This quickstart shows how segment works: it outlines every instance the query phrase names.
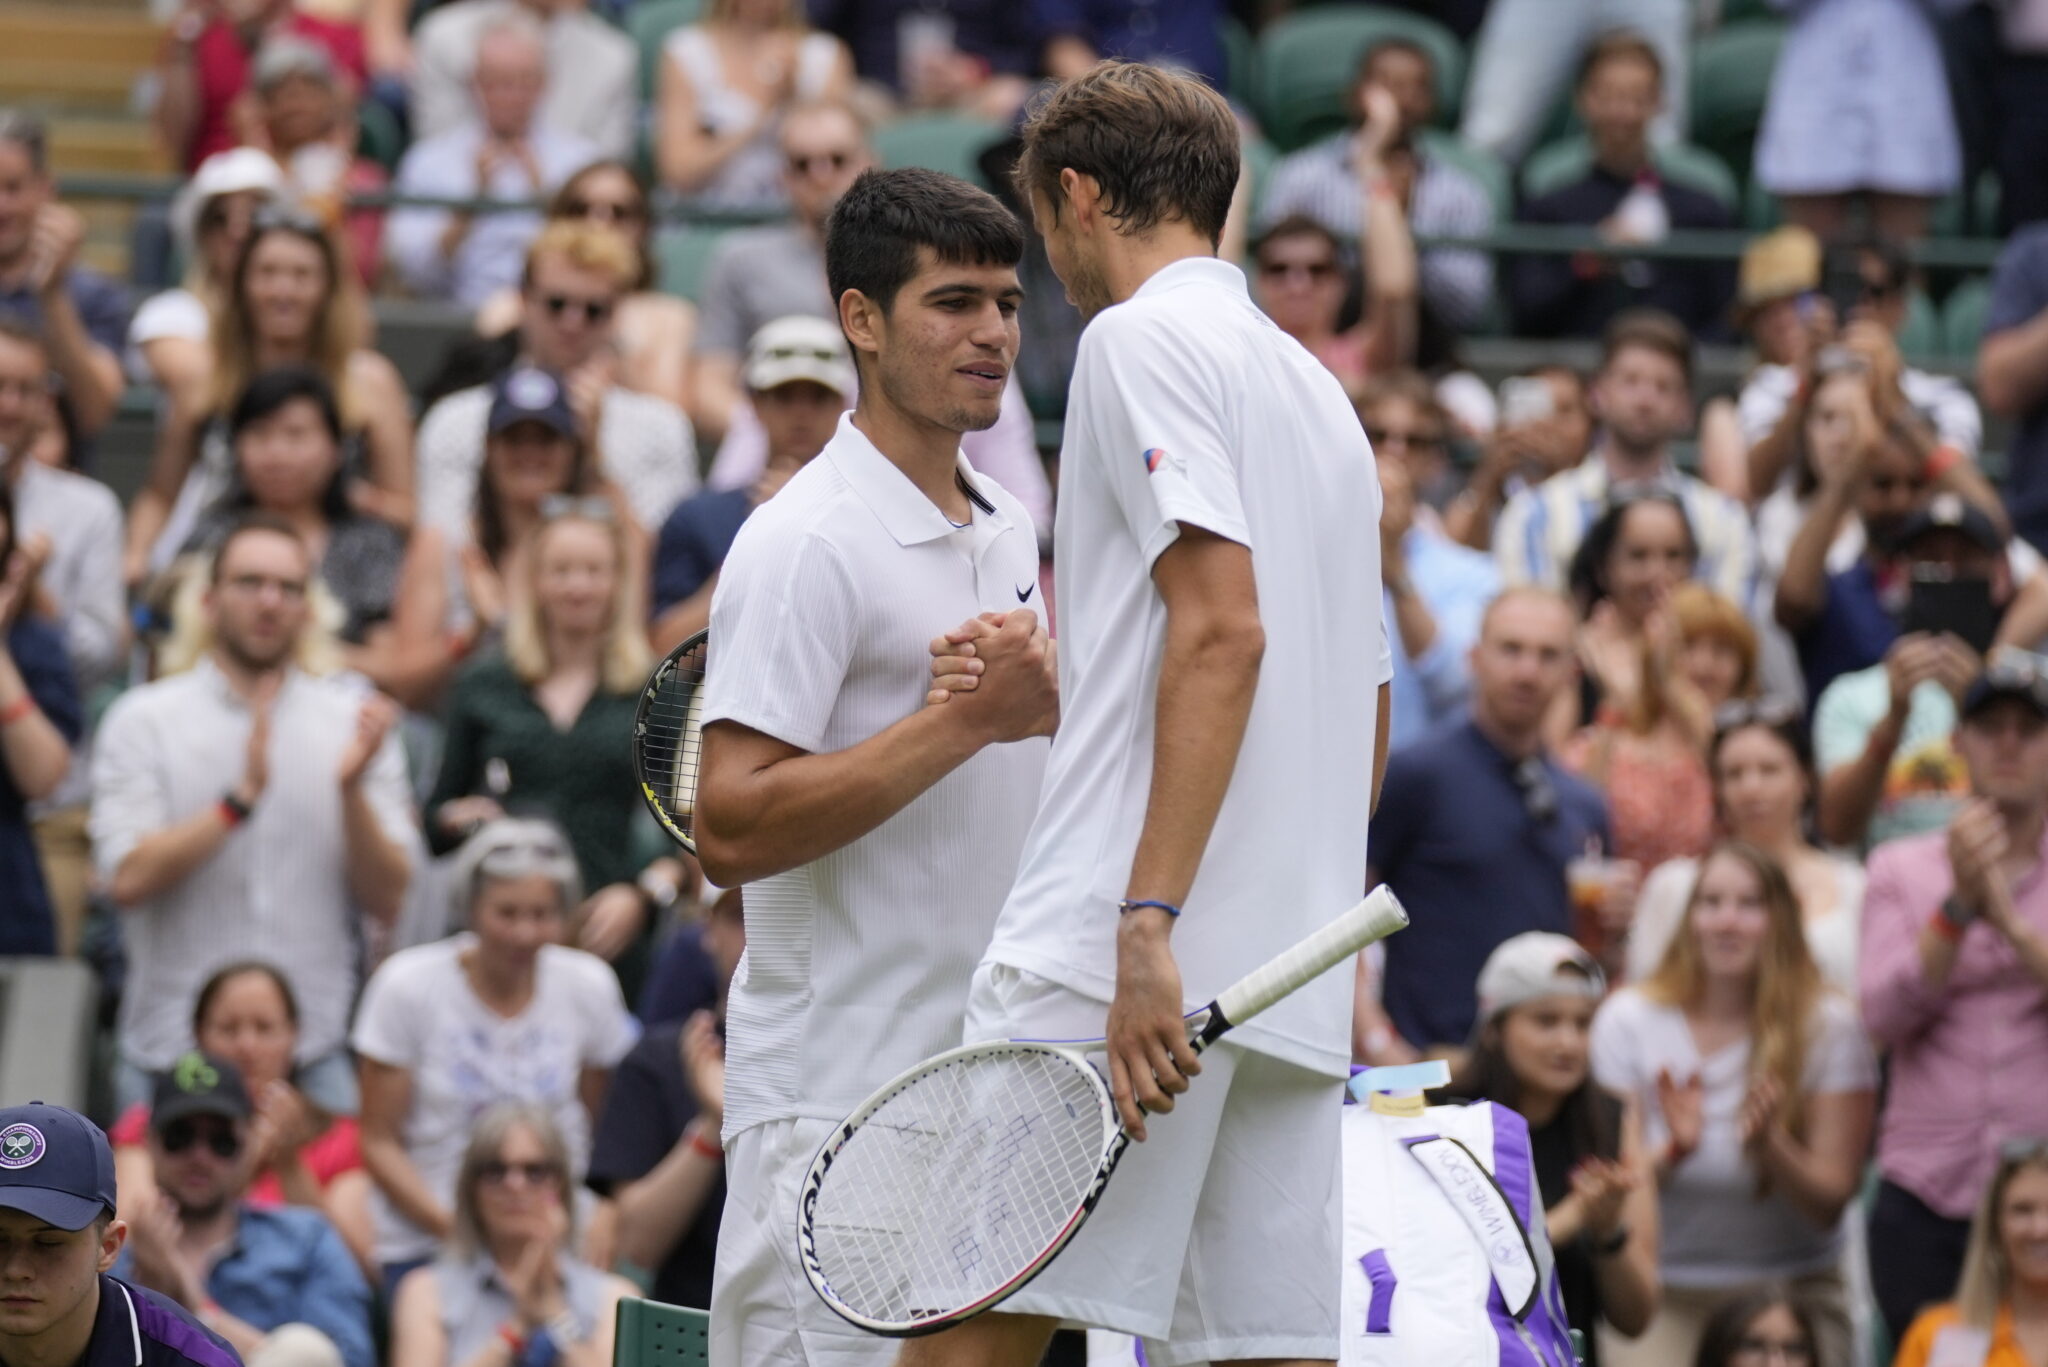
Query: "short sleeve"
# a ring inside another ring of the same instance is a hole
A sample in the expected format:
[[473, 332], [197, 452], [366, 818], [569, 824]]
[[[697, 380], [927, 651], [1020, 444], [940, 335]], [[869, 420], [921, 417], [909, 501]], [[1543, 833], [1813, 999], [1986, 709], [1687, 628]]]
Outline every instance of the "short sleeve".
[[1804, 1090], [1813, 1095], [1874, 1090], [1877, 1084], [1876, 1056], [1855, 1009], [1847, 997], [1829, 990], [1817, 1006], [1803, 1079]]
[[1640, 994], [1625, 988], [1609, 996], [1595, 1015], [1590, 1034], [1589, 1051], [1592, 1077], [1603, 1087], [1625, 1096], [1640, 1096], [1646, 1082], [1643, 1031], [1645, 1025]]
[[1867, 711], [1862, 694], [1867, 689], [1863, 675], [1858, 673], [1839, 677], [1827, 686], [1816, 705], [1813, 728], [1813, 741], [1816, 770], [1823, 777], [1832, 770], [1856, 759], [1867, 743], [1874, 719], [1863, 714]]
[[1095, 439], [1090, 448], [1108, 466], [1104, 474], [1148, 566], [1172, 543], [1182, 522], [1245, 545], [1251, 545], [1235, 461], [1221, 411], [1221, 386], [1204, 359], [1162, 322], [1143, 315], [1128, 320], [1109, 316], [1112, 326], [1104, 329], [1100, 318], [1085, 337], [1076, 372], [1084, 378], [1075, 398]]
[[[371, 976], [363, 992], [350, 1042], [357, 1054], [387, 1066], [410, 1069], [420, 1065], [427, 1024], [425, 1007], [434, 991], [428, 964], [422, 961], [417, 951], [402, 951], [381, 965]], [[433, 953], [440, 946], [422, 947]]]
[[640, 1025], [628, 1010], [617, 978], [608, 964], [587, 952], [568, 949], [565, 953], [573, 956], [579, 1012], [584, 1022], [579, 1061], [585, 1067], [612, 1069], [629, 1053], [639, 1038]]
[[833, 548], [819, 537], [756, 517], [744, 526], [722, 570], [713, 599], [710, 631], [718, 646], [709, 655], [703, 722], [733, 721], [811, 753], [821, 748], [853, 653], [860, 607], [850, 572]]

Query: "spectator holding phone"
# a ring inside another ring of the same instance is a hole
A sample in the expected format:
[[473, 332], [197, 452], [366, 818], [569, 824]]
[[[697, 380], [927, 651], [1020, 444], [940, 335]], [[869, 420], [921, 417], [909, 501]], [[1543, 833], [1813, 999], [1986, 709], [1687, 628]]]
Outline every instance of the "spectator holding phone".
[[[1881, 1183], [1869, 1222], [1872, 1285], [1891, 1333], [1901, 1335], [1920, 1307], [1940, 1296], [1964, 1268], [1970, 1212], [1999, 1173], [2001, 1145], [2017, 1138], [2048, 1135], [2048, 1089], [2038, 1085], [2036, 1063], [2048, 1052], [2048, 784], [2048, 661], [2018, 652], [2001, 652], [1963, 695], [1954, 743], [1968, 777], [1968, 799], [1957, 804], [1947, 826], [1882, 846], [1870, 856], [1860, 977], [1863, 1018], [1875, 1040], [1889, 1051], [1889, 1081], [1876, 1154]], [[2043, 1217], [2031, 1221], [2036, 1248]], [[1981, 1299], [1968, 1312], [1983, 1315]]]
[[1820, 695], [1814, 710], [1815, 750], [1821, 778], [1818, 818], [1821, 838], [1832, 845], [1869, 845], [1942, 827], [1968, 791], [1967, 779], [1949, 743], [1963, 694], [1982, 667], [1983, 652], [2013, 632], [2013, 586], [2004, 539], [1982, 509], [1946, 492], [1905, 518], [1894, 538], [1889, 600], [1872, 592], [1862, 620], [1871, 635], [1888, 640], [1879, 662], [1838, 675]]
[[1777, 861], [1751, 845], [1720, 844], [1704, 858], [1681, 922], [1653, 976], [1610, 996], [1594, 1019], [1592, 1040], [1593, 1076], [1642, 1107], [1661, 1189], [1663, 1307], [1645, 1336], [1613, 1353], [1609, 1367], [1670, 1367], [1693, 1355], [1712, 1310], [1728, 1295], [1784, 1279], [1813, 1300], [1822, 1362], [1847, 1363], [1850, 1337], [1842, 1263], [1842, 1213], [1858, 1188], [1874, 1107], [1876, 1063], [1851, 1001], [1827, 988], [1806, 946], [1797, 898]]
[[1893, 1367], [1937, 1367], [1945, 1361], [1981, 1363], [1986, 1367], [2031, 1367], [2039, 1358], [2038, 1346], [2048, 1339], [2048, 1243], [2041, 1236], [2048, 1223], [2048, 1139], [2037, 1137], [2014, 1139], [2001, 1148], [1999, 1163], [1973, 1221], [1954, 1300], [1925, 1311], [1916, 1318], [1902, 1343]]
[[1482, 552], [1492, 549], [1494, 522], [1508, 498], [1581, 464], [1593, 442], [1594, 422], [1586, 383], [1576, 371], [1562, 364], [1545, 364], [1501, 382], [1498, 426], [1482, 440], [1480, 461], [1463, 488], [1443, 509], [1444, 530], [1456, 541]]

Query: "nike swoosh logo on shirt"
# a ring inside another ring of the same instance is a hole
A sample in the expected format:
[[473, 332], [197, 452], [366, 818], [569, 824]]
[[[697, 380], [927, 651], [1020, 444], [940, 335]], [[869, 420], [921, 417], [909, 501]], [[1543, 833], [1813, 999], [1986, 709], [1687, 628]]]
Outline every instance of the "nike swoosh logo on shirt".
[[1035, 588], [1035, 583], [1016, 590], [1017, 599], [1021, 603], [1027, 602]]

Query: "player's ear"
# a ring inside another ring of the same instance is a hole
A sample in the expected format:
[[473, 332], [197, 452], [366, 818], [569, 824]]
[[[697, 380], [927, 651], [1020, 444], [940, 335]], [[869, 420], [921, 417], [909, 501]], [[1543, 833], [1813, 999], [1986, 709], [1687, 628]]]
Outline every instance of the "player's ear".
[[110, 1219], [102, 1222], [99, 1227], [98, 1254], [97, 1263], [100, 1273], [106, 1273], [117, 1260], [125, 1244], [130, 1229], [126, 1222], [118, 1219]]
[[1070, 166], [1060, 170], [1059, 186], [1068, 210], [1075, 214], [1077, 227], [1085, 230], [1100, 213], [1101, 187], [1096, 177], [1079, 172]]
[[887, 320], [884, 312], [877, 303], [859, 290], [848, 288], [838, 299], [839, 321], [852, 349], [857, 353], [878, 354]]

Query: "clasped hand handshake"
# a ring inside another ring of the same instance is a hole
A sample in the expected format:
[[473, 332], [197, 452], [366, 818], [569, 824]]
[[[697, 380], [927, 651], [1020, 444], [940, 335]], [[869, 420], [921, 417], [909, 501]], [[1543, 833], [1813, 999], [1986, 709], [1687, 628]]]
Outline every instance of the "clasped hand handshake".
[[944, 705], [962, 710], [991, 744], [1054, 734], [1059, 718], [1056, 649], [1035, 612], [1022, 608], [1004, 613], [983, 613], [930, 642], [932, 685], [926, 700], [929, 706]]

